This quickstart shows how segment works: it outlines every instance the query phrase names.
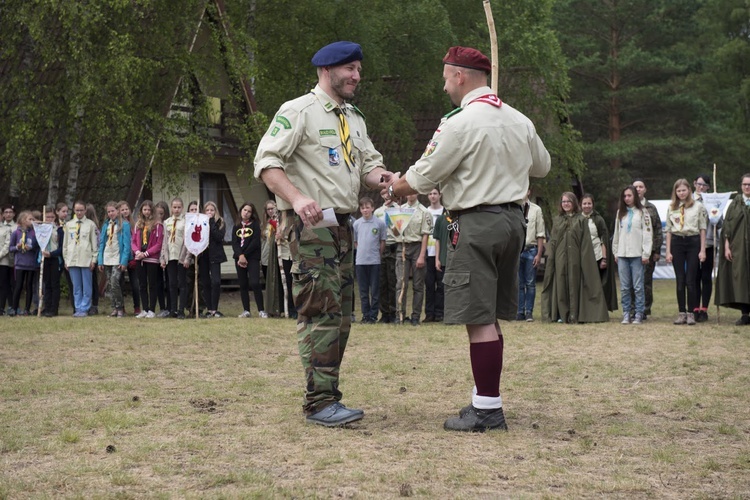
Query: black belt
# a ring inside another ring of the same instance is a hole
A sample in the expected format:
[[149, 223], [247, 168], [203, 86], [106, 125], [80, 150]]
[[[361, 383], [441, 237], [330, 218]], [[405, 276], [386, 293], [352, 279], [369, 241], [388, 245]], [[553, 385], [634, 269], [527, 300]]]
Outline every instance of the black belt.
[[467, 209], [457, 210], [450, 210], [451, 216], [458, 217], [471, 213], [479, 212], [500, 213], [505, 210], [515, 209], [522, 210], [522, 206], [513, 202], [493, 205], [479, 205]]

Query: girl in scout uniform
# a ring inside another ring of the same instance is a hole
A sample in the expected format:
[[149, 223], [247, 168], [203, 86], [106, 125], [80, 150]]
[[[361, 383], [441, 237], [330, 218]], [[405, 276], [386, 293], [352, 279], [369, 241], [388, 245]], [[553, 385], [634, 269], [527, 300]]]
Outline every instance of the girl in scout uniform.
[[[129, 252], [130, 260], [127, 267], [127, 275], [131, 288], [133, 299], [134, 315], [136, 316], [141, 313], [140, 289], [136, 269], [137, 265], [131, 244], [131, 248]], [[131, 235], [135, 228], [135, 224], [132, 215], [130, 204], [123, 200], [117, 203], [117, 207], [123, 220], [127, 222], [131, 229]], [[121, 282], [121, 290], [124, 290], [124, 283], [125, 273], [122, 273], [120, 278]]]
[[183, 202], [181, 198], [174, 198], [171, 202], [171, 216], [164, 222], [164, 237], [160, 259], [161, 267], [166, 270], [170, 311], [171, 316], [176, 318], [180, 315], [184, 316], [184, 311], [187, 303], [186, 268], [180, 264], [180, 254], [184, 245], [185, 218], [183, 214]]
[[[702, 203], [693, 199], [690, 185], [686, 179], [678, 179], [673, 187], [666, 228], [666, 263], [672, 263], [676, 278], [676, 289], [679, 312], [674, 324], [681, 325], [686, 324], [695, 326], [694, 310], [699, 304], [697, 281], [698, 270], [700, 263], [706, 260], [706, 243], [707, 213]], [[687, 287], [687, 309], [685, 297]]]
[[2, 205], [2, 220], [0, 223], [0, 315], [5, 314], [6, 302], [8, 307], [7, 313], [11, 316], [15, 316], [15, 310], [11, 310], [13, 287], [13, 259], [10, 253], [10, 239], [17, 226], [14, 220], [15, 216], [15, 211], [13, 205]]
[[[168, 279], [166, 275], [166, 268], [161, 266], [157, 275], [157, 296], [160, 312], [156, 317], [163, 318], [169, 317], [172, 309], [177, 307], [177, 304], [173, 305], [170, 302], [168, 286]], [[154, 216], [156, 221], [162, 224], [163, 227], [166, 231], [165, 223], [170, 213], [170, 206], [164, 201], [155, 202], [154, 209]]]
[[102, 237], [100, 242], [98, 260], [99, 270], [106, 274], [107, 284], [113, 308], [110, 317], [124, 317], [124, 304], [121, 283], [121, 275], [127, 269], [130, 256], [130, 244], [131, 232], [129, 223], [123, 218], [114, 201], [109, 201], [105, 207], [107, 218], [102, 228]]
[[[35, 272], [37, 268], [37, 261], [38, 247], [33, 226], [33, 218], [30, 211], [22, 211], [18, 217], [18, 224], [10, 239], [9, 253], [14, 256], [15, 282], [12, 301], [12, 306], [18, 315], [28, 316], [33, 297], [33, 287]], [[21, 292], [26, 288], [26, 302], [23, 311], [19, 307]]]
[[63, 253], [66, 269], [69, 271], [73, 287], [74, 307], [74, 317], [86, 317], [92, 305], [92, 270], [96, 266], [98, 245], [96, 224], [86, 217], [86, 204], [80, 200], [74, 203], [74, 217], [64, 225], [64, 238]]
[[221, 291], [221, 263], [228, 261], [223, 247], [226, 228], [224, 220], [220, 215], [217, 205], [211, 201], [207, 201], [204, 207], [204, 213], [209, 216], [209, 246], [199, 257], [199, 273], [203, 288], [204, 298], [207, 308], [206, 318], [220, 318], [225, 316], [217, 310]]
[[[62, 248], [64, 245], [64, 227], [69, 218], [70, 208], [63, 202], [59, 202], [55, 207], [56, 222], [59, 227], [63, 229], [63, 238], [59, 241]], [[64, 258], [61, 264], [61, 272], [65, 279], [67, 284], [69, 298], [71, 307], [75, 312], [75, 306], [73, 290], [74, 290], [73, 284], [68, 270], [65, 265]]]
[[[622, 324], [641, 324], [643, 320], [645, 307], [644, 266], [648, 264], [651, 254], [653, 239], [652, 235], [650, 218], [647, 211], [643, 209], [637, 192], [633, 186], [628, 186], [621, 192], [618, 212], [616, 216], [613, 243], [613, 251], [615, 262], [618, 266], [621, 285], [621, 296], [623, 312]], [[635, 308], [631, 303], [631, 295], [635, 296]], [[630, 312], [633, 308], [636, 314], [631, 318]]]
[[57, 224], [58, 217], [55, 210], [48, 209], [45, 215], [45, 222], [54, 224], [55, 228], [46, 247], [42, 250], [43, 264], [43, 279], [44, 295], [42, 316], [49, 317], [53, 317], [58, 315], [60, 295], [60, 287], [62, 251], [62, 246], [64, 238], [63, 228]]
[[[183, 237], [183, 244], [178, 259], [179, 264], [181, 268], [185, 269], [185, 280], [186, 298], [185, 307], [190, 310], [190, 316], [195, 317], [195, 298], [194, 294], [195, 284], [195, 261], [192, 254], [188, 250], [184, 243]], [[192, 201], [188, 204], [187, 213], [200, 213], [200, 208], [198, 201]], [[198, 286], [199, 288], [198, 294], [199, 304], [199, 310], [202, 310], [205, 305], [203, 301], [202, 288], [199, 280]], [[185, 315], [178, 312], [177, 319], [184, 319]]]
[[146, 199], [141, 205], [139, 211], [139, 217], [131, 238], [131, 249], [135, 255], [136, 265], [143, 307], [141, 313], [135, 317], [140, 318], [154, 318], [157, 298], [158, 274], [160, 270], [159, 260], [163, 239], [163, 225], [157, 221], [154, 214], [154, 205], [152, 201]]

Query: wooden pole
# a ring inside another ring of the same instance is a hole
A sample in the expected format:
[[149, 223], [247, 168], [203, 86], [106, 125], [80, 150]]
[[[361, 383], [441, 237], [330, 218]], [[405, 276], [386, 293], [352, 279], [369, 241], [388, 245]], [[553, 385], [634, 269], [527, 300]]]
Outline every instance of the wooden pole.
[[194, 256], [195, 260], [194, 293], [195, 313], [195, 319], [199, 319], [199, 308], [198, 285], [198, 256]]
[[490, 0], [483, 0], [483, 3], [490, 35], [491, 49], [491, 89], [497, 96], [498, 90], [498, 53], [497, 38], [494, 20], [491, 7]]
[[401, 247], [402, 245], [402, 284], [397, 304], [397, 309], [399, 316], [400, 324], [403, 324], [405, 317], [404, 307], [402, 306], [402, 302], [405, 292], [406, 284], [409, 278], [408, 274], [406, 273], [405, 260], [406, 262], [405, 253], [405, 244], [402, 237]]
[[[40, 248], [41, 261], [38, 288], [39, 303], [37, 309], [37, 317], [41, 317], [41, 312], [42, 314], [44, 296], [43, 291], [43, 283], [44, 261], [44, 256], [42, 252], [45, 250]], [[46, 215], [46, 205], [43, 205], [42, 218], [44, 219]]]
[[[724, 248], [719, 248], [717, 244], [717, 235], [716, 224], [713, 227], [713, 237], [714, 247], [712, 248], [714, 261], [713, 261], [711, 277], [713, 282], [714, 278], [718, 257], [717, 252], [717, 249], [720, 253]], [[713, 185], [714, 193], [717, 193], [717, 185], [716, 181], [717, 169], [715, 162], [713, 165]], [[716, 316], [717, 324], [720, 324], [720, 309], [718, 304], [716, 304]], [[714, 282], [714, 291], [716, 287]]]

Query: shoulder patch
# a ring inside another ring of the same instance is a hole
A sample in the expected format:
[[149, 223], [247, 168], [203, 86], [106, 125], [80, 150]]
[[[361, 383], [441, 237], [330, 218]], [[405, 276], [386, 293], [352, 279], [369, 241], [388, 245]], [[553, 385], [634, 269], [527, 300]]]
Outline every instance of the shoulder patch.
[[433, 140], [428, 143], [428, 144], [422, 156], [425, 157], [430, 156], [435, 150], [438, 144], [438, 142]]
[[280, 130], [281, 129], [277, 126], [274, 126], [270, 133], [271, 137], [275, 137], [278, 133]]
[[291, 124], [289, 120], [285, 117], [280, 115], [275, 118], [275, 121], [279, 123], [286, 129], [291, 129]]
[[448, 113], [442, 118], [447, 119], [457, 114], [463, 110], [463, 108], [459, 107]]

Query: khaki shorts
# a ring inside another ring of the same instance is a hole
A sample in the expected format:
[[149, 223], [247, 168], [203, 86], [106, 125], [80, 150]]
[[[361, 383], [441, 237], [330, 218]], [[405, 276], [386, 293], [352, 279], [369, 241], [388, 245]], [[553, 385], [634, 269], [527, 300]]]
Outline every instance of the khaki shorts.
[[445, 309], [444, 322], [448, 324], [472, 324], [481, 325], [494, 323], [496, 319], [511, 320], [516, 318], [518, 295], [518, 275], [519, 257], [523, 249], [525, 236], [525, 223], [522, 210], [512, 207], [504, 209], [499, 213], [475, 212], [464, 214], [459, 217], [459, 237], [455, 248], [452, 243], [453, 233], [449, 234], [447, 265], [443, 279], [445, 294]]

